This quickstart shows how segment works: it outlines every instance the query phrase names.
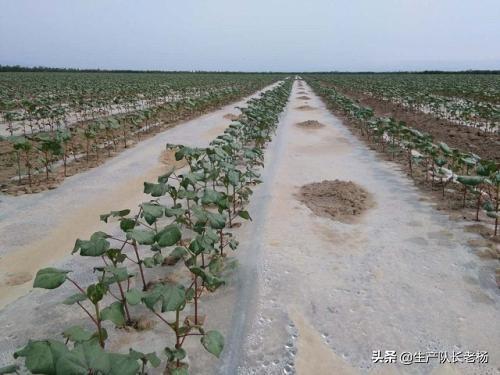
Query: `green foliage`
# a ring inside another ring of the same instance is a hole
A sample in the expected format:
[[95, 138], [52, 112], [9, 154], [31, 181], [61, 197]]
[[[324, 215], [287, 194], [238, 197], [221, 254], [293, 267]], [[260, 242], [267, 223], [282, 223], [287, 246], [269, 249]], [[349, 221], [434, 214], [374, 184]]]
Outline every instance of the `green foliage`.
[[62, 270], [50, 267], [49, 268], [45, 268], [38, 271], [35, 277], [33, 287], [37, 288], [52, 289], [58, 288], [60, 286], [66, 281], [66, 274], [71, 271]]

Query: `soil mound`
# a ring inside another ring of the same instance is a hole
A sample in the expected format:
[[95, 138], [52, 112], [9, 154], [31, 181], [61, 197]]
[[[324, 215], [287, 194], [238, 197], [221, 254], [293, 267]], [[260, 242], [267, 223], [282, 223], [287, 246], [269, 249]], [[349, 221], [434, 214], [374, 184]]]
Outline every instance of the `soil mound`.
[[327, 217], [331, 219], [345, 223], [351, 223], [363, 213], [374, 205], [371, 194], [358, 185], [350, 181], [333, 180], [325, 180], [318, 183], [312, 183], [302, 186], [299, 193], [299, 200], [302, 202], [318, 216]]
[[239, 120], [240, 116], [239, 115], [231, 114], [233, 113], [229, 113], [225, 115], [224, 114], [224, 119], [227, 119], [233, 121]]
[[324, 127], [325, 125], [317, 121], [313, 120], [309, 120], [301, 122], [300, 122], [296, 124], [297, 126], [308, 129], [316, 129]]
[[305, 100], [310, 100], [310, 97], [303, 95], [299, 97], [298, 98], [298, 99]]
[[307, 111], [314, 110], [315, 108], [308, 105], [303, 105], [295, 108], [298, 110], [305, 111]]
[[181, 168], [188, 164], [185, 162], [187, 161], [183, 160], [177, 161], [175, 157], [175, 151], [170, 149], [162, 152], [160, 156], [160, 162], [167, 166], [170, 169], [174, 169], [176, 170]]

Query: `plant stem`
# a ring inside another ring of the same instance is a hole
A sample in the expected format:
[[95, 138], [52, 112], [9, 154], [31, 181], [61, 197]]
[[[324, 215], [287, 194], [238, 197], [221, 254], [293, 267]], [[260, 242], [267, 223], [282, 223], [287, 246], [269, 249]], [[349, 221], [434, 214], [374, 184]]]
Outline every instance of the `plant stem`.
[[99, 303], [98, 302], [93, 306], [95, 306], [96, 318], [96, 322], [98, 330], [98, 334], [99, 342], [101, 347], [104, 348], [104, 339], [102, 334], [101, 323], [99, 307]]
[[142, 259], [140, 258], [136, 242], [134, 240], [132, 244], [137, 258], [137, 263], [139, 267], [140, 271], [141, 278], [143, 283], [143, 291], [145, 291], [147, 289], [145, 280], [144, 273], [142, 265]]
[[123, 288], [120, 281], [117, 282], [121, 297], [122, 297], [122, 302], [126, 314], [127, 322], [129, 325], [132, 321], [129, 311]]

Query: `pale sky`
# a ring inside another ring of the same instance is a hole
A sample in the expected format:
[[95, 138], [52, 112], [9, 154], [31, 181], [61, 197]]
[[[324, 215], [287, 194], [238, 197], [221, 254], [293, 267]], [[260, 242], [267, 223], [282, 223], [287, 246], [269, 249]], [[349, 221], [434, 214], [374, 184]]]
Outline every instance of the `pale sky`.
[[474, 69], [500, 69], [500, 0], [222, 0], [0, 0], [0, 64], [9, 65], [118, 69], [271, 71], [308, 71], [413, 70], [436, 69], [451, 70]]

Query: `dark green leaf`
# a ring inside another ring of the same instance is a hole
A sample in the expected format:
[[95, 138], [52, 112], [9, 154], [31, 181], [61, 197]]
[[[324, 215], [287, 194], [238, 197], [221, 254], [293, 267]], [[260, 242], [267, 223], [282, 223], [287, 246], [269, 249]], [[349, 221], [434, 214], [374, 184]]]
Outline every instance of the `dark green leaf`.
[[166, 247], [175, 245], [181, 238], [182, 236], [181, 232], [178, 226], [172, 224], [166, 227], [162, 230], [156, 235], [156, 241], [160, 247]]
[[33, 287], [37, 288], [52, 289], [57, 288], [65, 282], [66, 278], [66, 274], [71, 271], [62, 270], [50, 267], [39, 270], [37, 273], [34, 282]]
[[250, 220], [251, 221], [252, 219], [249, 213], [247, 212], [249, 211], [242, 210], [244, 211], [240, 211], [238, 215], [241, 217], [246, 220]]
[[76, 342], [82, 342], [90, 340], [94, 335], [94, 333], [86, 330], [80, 326], [73, 326], [63, 331], [63, 336], [71, 341]]
[[140, 303], [141, 299], [143, 296], [143, 292], [137, 289], [131, 289], [125, 293], [126, 300], [128, 304], [132, 305], [136, 305]]
[[66, 305], [70, 305], [74, 304], [78, 302], [81, 302], [87, 299], [87, 297], [85, 294], [81, 293], [76, 293], [65, 299], [62, 303]]
[[148, 230], [134, 229], [128, 232], [127, 233], [127, 239], [131, 239], [135, 240], [138, 244], [145, 245], [152, 245], [155, 241], [155, 235], [154, 231]]
[[0, 375], [8, 374], [17, 373], [18, 369], [18, 366], [16, 365], [9, 365], [0, 368]]
[[219, 358], [220, 355], [224, 347], [224, 337], [217, 331], [213, 330], [211, 331], [207, 331], [203, 337], [201, 338], [201, 342], [207, 351]]
[[109, 306], [105, 308], [101, 311], [101, 316], [102, 320], [109, 320], [113, 322], [117, 326], [124, 326], [126, 322], [123, 306], [121, 302], [116, 301]]

